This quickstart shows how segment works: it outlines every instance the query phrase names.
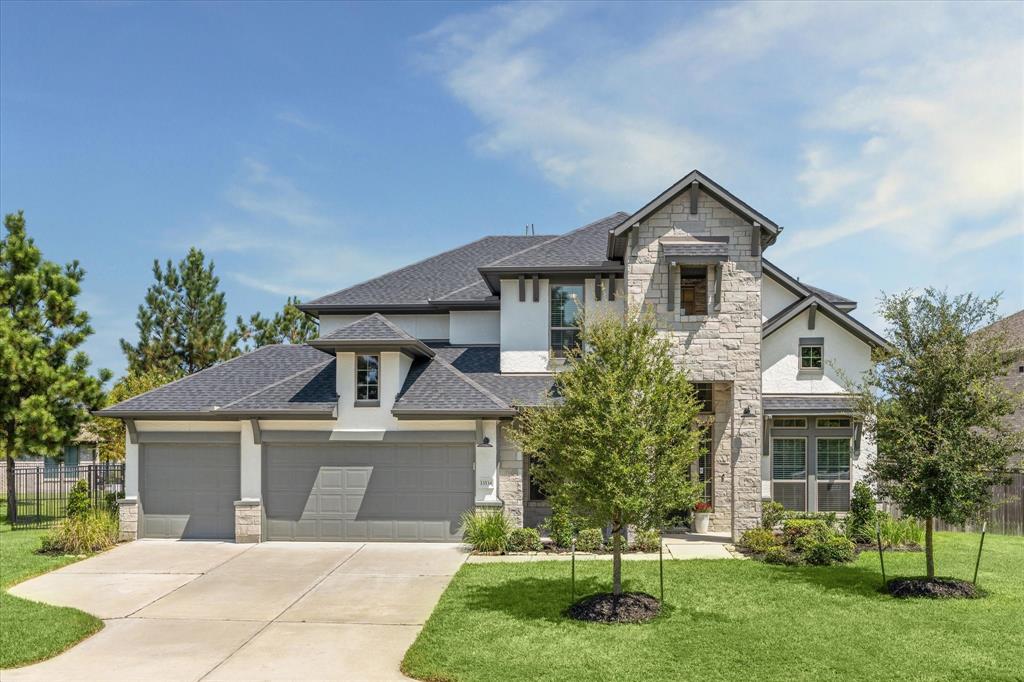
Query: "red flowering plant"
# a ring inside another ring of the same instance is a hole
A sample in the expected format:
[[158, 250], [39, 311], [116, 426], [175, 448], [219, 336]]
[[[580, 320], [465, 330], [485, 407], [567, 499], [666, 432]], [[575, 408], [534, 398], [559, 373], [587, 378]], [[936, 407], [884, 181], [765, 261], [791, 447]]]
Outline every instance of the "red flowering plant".
[[694, 513], [710, 513], [714, 510], [712, 506], [709, 502], [700, 501], [695, 504], [694, 509]]

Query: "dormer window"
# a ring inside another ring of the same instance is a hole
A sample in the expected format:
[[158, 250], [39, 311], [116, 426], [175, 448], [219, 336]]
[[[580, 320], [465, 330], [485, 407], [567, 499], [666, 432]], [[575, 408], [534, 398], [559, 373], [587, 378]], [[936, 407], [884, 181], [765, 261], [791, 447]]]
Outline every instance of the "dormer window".
[[708, 267], [685, 267], [680, 270], [681, 288], [680, 301], [682, 315], [708, 316]]
[[361, 354], [356, 356], [356, 406], [379, 406], [380, 402], [379, 393], [379, 377], [380, 355]]
[[579, 321], [584, 307], [584, 284], [552, 284], [550, 312], [551, 316], [550, 337], [550, 352], [554, 358], [566, 358], [567, 352], [579, 346]]

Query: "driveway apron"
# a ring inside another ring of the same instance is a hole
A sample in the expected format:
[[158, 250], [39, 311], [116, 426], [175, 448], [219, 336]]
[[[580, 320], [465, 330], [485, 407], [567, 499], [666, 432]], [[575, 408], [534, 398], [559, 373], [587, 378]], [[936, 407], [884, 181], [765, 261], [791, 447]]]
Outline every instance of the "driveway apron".
[[258, 680], [291, 679], [371, 680], [404, 679], [399, 670], [400, 662], [453, 575], [467, 558], [463, 547], [453, 544], [347, 543], [268, 543], [241, 546], [234, 543], [142, 540], [18, 585], [12, 592], [25, 598], [80, 608], [107, 620], [102, 631], [54, 659], [23, 668], [3, 671], [4, 682], [20, 680], [107, 680], [111, 679], [210, 680]]

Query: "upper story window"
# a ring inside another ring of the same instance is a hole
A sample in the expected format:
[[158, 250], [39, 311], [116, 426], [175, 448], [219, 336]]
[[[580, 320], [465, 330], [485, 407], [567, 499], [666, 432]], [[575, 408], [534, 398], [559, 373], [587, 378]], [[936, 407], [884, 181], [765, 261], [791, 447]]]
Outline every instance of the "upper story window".
[[579, 323], [584, 303], [584, 284], [551, 284], [551, 307], [550, 348], [552, 355], [556, 358], [564, 358], [569, 350], [576, 348], [579, 343]]
[[809, 371], [814, 372], [823, 370], [824, 343], [824, 339], [819, 337], [812, 338], [801, 338], [799, 342], [799, 367], [800, 371]]
[[819, 417], [816, 422], [819, 429], [832, 428], [851, 428], [851, 419], [848, 417]]
[[708, 269], [704, 267], [683, 267], [680, 272], [681, 285], [680, 302], [681, 311], [683, 315], [691, 315], [704, 316], [708, 315]]
[[356, 355], [356, 405], [379, 405], [379, 377], [380, 355]]

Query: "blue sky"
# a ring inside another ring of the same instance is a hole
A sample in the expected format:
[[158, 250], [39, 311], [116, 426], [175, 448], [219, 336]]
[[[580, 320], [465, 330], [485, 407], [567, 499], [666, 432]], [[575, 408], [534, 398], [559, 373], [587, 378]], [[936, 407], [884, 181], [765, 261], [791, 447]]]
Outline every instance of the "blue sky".
[[857, 316], [874, 325], [877, 294], [931, 285], [986, 294], [1004, 291], [1003, 313], [1024, 308], [1024, 10], [1023, 4], [599, 4], [246, 4], [22, 3], [0, 2], [0, 211], [25, 210], [30, 232], [51, 260], [79, 259], [87, 271], [82, 300], [97, 330], [86, 346], [96, 365], [123, 371], [118, 338], [134, 338], [134, 314], [151, 279], [152, 259], [180, 258], [191, 244], [213, 257], [232, 315], [276, 311], [290, 293], [309, 299], [486, 234], [517, 234], [529, 222], [541, 233], [559, 233], [619, 210], [633, 211], [692, 168], [700, 168], [787, 229], [767, 256], [803, 280], [861, 301]]

